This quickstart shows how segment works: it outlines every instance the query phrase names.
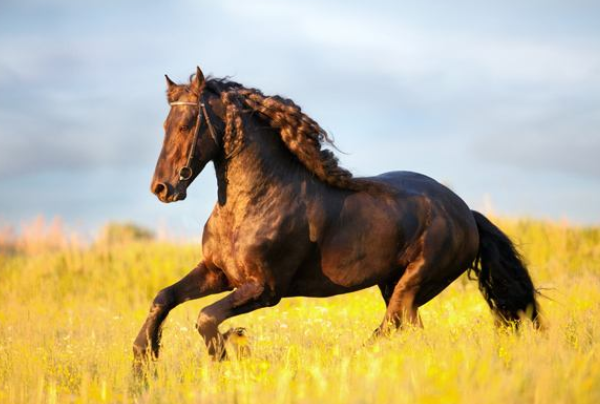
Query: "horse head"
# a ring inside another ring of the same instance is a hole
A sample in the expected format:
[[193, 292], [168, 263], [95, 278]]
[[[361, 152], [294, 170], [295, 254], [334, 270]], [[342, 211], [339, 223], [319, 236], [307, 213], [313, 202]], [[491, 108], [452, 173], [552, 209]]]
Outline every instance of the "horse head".
[[187, 188], [201, 172], [208, 162], [216, 157], [220, 149], [215, 129], [212, 125], [210, 108], [206, 108], [210, 98], [205, 92], [206, 81], [201, 70], [197, 68], [196, 74], [188, 85], [178, 85], [165, 75], [167, 83], [167, 99], [171, 108], [164, 124], [165, 135], [162, 148], [156, 166], [151, 185], [151, 191], [163, 202], [167, 203], [186, 199]]

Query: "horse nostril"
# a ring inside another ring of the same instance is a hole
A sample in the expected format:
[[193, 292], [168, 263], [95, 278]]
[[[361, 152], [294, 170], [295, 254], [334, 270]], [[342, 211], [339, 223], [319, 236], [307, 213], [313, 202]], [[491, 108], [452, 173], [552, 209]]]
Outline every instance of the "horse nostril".
[[159, 182], [154, 185], [153, 190], [152, 190], [155, 195], [159, 196], [167, 190], [167, 187], [164, 183], [160, 182]]

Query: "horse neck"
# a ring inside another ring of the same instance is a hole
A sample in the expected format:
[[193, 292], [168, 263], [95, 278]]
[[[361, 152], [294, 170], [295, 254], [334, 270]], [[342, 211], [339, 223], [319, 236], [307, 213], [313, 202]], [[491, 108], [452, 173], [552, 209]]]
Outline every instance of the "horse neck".
[[249, 122], [245, 128], [244, 145], [240, 152], [226, 161], [222, 160], [215, 162], [216, 173], [219, 185], [219, 200], [221, 204], [228, 204], [251, 203], [264, 196], [270, 195], [276, 195], [280, 192], [293, 193], [300, 193], [308, 187], [319, 187], [318, 182], [308, 171], [287, 149], [274, 129]]

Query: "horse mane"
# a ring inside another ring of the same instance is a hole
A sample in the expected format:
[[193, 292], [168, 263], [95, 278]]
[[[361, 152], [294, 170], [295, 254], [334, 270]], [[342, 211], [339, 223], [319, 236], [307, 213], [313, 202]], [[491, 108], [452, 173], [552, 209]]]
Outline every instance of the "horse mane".
[[278, 96], [265, 96], [259, 89], [247, 88], [240, 84], [225, 78], [215, 78], [209, 77], [206, 82], [206, 89], [219, 96], [225, 108], [225, 123], [224, 146], [226, 156], [231, 157], [241, 150], [244, 140], [244, 128], [243, 113], [249, 108], [256, 113], [272, 127], [277, 129], [283, 142], [287, 148], [300, 162], [305, 168], [323, 182], [337, 188], [357, 191], [370, 189], [376, 187], [375, 183], [365, 179], [354, 178], [351, 172], [341, 167], [337, 157], [331, 150], [324, 148], [325, 145], [335, 146], [333, 141], [324, 129], [315, 121], [303, 112], [300, 107], [291, 100]]

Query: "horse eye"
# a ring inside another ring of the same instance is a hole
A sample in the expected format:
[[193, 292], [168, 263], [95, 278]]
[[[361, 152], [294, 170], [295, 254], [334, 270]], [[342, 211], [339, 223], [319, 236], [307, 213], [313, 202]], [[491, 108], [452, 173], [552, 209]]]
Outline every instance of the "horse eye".
[[181, 132], [185, 132], [189, 130], [190, 129], [189, 125], [180, 125], [179, 127], [179, 131]]

